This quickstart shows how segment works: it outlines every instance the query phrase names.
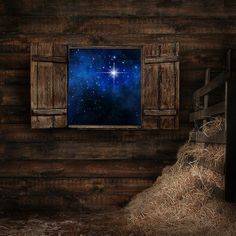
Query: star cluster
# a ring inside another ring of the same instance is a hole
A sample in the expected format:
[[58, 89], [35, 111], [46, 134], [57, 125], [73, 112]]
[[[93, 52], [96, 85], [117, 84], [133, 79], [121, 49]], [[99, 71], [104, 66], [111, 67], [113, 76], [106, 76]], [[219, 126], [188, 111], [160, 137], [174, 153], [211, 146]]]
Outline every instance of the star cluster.
[[141, 121], [141, 116], [140, 112], [141, 108], [141, 97], [140, 93], [141, 89], [141, 54], [140, 49], [109, 49], [93, 48], [87, 49], [73, 48], [69, 50], [69, 74], [68, 97], [68, 123], [71, 125], [140, 125]]

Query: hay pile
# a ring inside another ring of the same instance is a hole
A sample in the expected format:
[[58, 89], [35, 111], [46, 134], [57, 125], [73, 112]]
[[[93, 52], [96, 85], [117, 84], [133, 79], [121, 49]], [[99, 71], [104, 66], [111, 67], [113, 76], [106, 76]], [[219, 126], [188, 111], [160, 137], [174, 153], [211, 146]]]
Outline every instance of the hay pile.
[[[126, 214], [128, 225], [128, 230], [138, 235], [236, 235], [236, 207], [223, 201], [224, 189], [224, 177], [223, 173], [224, 157], [224, 145], [219, 145], [215, 144], [209, 145], [186, 143], [178, 152], [176, 164], [170, 167], [165, 168], [162, 174], [152, 187], [139, 194], [130, 202], [126, 208]], [[220, 131], [224, 129], [224, 118], [216, 118], [203, 126], [199, 132], [203, 132], [207, 136], [214, 136]]]

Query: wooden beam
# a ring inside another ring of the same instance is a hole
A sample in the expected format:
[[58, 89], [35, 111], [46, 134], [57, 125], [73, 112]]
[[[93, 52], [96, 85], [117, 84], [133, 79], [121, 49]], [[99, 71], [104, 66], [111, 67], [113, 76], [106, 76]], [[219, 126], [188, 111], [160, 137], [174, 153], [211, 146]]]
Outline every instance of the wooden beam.
[[67, 113], [67, 109], [33, 109], [32, 112], [35, 115], [65, 115]]
[[213, 79], [206, 85], [199, 89], [195, 91], [194, 96], [195, 100], [196, 99], [199, 97], [203, 96], [207, 94], [221, 85], [230, 77], [230, 73], [228, 72], [222, 72], [222, 73]]
[[[209, 67], [206, 71], [205, 76], [205, 85], [207, 85], [210, 81], [210, 76], [211, 70]], [[208, 94], [204, 96], [204, 109], [207, 109], [208, 107], [209, 100], [209, 96]], [[204, 119], [203, 123], [204, 125], [207, 121], [207, 119]]]
[[196, 120], [200, 120], [211, 117], [212, 116], [225, 113], [225, 102], [221, 102], [219, 103], [218, 103], [205, 109], [194, 112], [190, 114], [190, 122], [192, 122]]
[[177, 112], [176, 110], [165, 110], [149, 109], [145, 109], [144, 111], [144, 115], [153, 116], [175, 116]]
[[96, 129], [101, 130], [99, 129], [105, 130], [103, 129], [108, 130], [120, 130], [118, 129], [123, 130], [133, 129], [134, 130], [141, 129], [141, 126], [131, 125], [68, 125], [68, 128], [72, 128], [85, 129]]
[[106, 178], [110, 177], [114, 178], [127, 177], [137, 178], [144, 177], [157, 177], [165, 166], [174, 163], [169, 161], [151, 160], [100, 160], [96, 161], [92, 160], [56, 160], [48, 159], [44, 161], [40, 160], [9, 160], [1, 161], [0, 177], [80, 177], [97, 178], [102, 177]]
[[201, 132], [190, 132], [190, 140], [191, 142], [206, 143], [223, 144], [227, 143], [226, 142], [226, 140], [225, 135], [226, 137], [225, 131], [222, 131], [220, 132], [214, 136], [210, 137], [208, 137]]
[[163, 63], [176, 62], [178, 61], [178, 56], [167, 56], [165, 57], [149, 57], [145, 58], [145, 64], [159, 63]]
[[[226, 99], [226, 128], [227, 132], [226, 143], [226, 153], [225, 164], [226, 168], [225, 183], [225, 193], [226, 200], [232, 202], [236, 202], [236, 180], [235, 182], [236, 176], [236, 148], [235, 144], [236, 130], [236, 111], [235, 106], [236, 92], [236, 75], [233, 73], [231, 78], [227, 81], [226, 86], [226, 92], [227, 90]], [[230, 62], [230, 57], [228, 59]]]
[[232, 56], [231, 55], [232, 53], [230, 48], [227, 52], [226, 63], [226, 68], [229, 73], [231, 73], [231, 58]]

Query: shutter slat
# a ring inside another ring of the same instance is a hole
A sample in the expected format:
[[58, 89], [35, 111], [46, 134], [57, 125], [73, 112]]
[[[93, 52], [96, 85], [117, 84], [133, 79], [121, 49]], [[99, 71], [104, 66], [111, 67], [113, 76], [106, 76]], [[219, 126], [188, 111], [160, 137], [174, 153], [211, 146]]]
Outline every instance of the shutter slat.
[[[54, 108], [62, 108], [67, 109], [67, 64], [62, 64], [54, 63], [54, 75], [53, 79], [54, 91]], [[54, 126], [55, 128], [59, 128], [66, 127], [67, 123], [67, 115], [66, 113], [62, 115], [58, 115], [54, 116]], [[54, 45], [54, 50], [53, 48], [54, 56], [63, 57], [67, 60], [67, 47], [64, 45]]]
[[[38, 68], [37, 70], [38, 65], [37, 62], [32, 62], [32, 59], [31, 61], [31, 76], [30, 74], [31, 80], [31, 108], [33, 109], [37, 108], [37, 74]], [[31, 44], [31, 58], [35, 55], [37, 55], [37, 48], [38, 50], [37, 44]]]
[[67, 58], [63, 57], [59, 57], [47, 56], [48, 57], [44, 56], [46, 57], [42, 56], [33, 56], [32, 59], [32, 61], [39, 62], [46, 62], [61, 63], [67, 63]]
[[65, 115], [67, 113], [67, 109], [57, 109], [51, 108], [53, 109], [33, 109], [32, 111], [34, 115]]
[[40, 43], [38, 44], [32, 44], [31, 47], [31, 112], [32, 110], [31, 124], [32, 128], [59, 128], [66, 127], [67, 123], [67, 64], [64, 62], [67, 62], [67, 46], [63, 45], [54, 45], [50, 43]]
[[145, 58], [145, 64], [160, 63], [176, 62], [178, 61], [178, 57], [176, 56], [172, 56], [170, 57], [149, 57]]
[[179, 99], [179, 64], [178, 60], [179, 52], [179, 47], [178, 43], [164, 43], [162, 44], [157, 44], [145, 45], [143, 51], [144, 58], [144, 62], [143, 95], [143, 128], [149, 128], [153, 129], [157, 128], [162, 129], [175, 129], [179, 127], [178, 121]]
[[159, 97], [160, 109], [164, 110], [165, 109], [173, 109], [175, 108], [176, 88], [176, 84], [175, 86], [176, 81], [176, 77], [174, 71], [174, 63], [164, 63], [160, 65], [161, 69], [160, 75], [161, 74], [159, 81], [160, 91]]
[[53, 84], [52, 82], [53, 64], [51, 63], [38, 62], [38, 84], [37, 82], [38, 90], [38, 108], [52, 108], [53, 106]]
[[67, 89], [65, 90], [67, 87], [67, 65], [65, 64], [54, 64], [53, 78], [54, 94], [54, 108], [66, 108], [67, 106]]
[[176, 110], [165, 110], [149, 109], [145, 109], [144, 112], [145, 115], [150, 116], [172, 116], [177, 114]]

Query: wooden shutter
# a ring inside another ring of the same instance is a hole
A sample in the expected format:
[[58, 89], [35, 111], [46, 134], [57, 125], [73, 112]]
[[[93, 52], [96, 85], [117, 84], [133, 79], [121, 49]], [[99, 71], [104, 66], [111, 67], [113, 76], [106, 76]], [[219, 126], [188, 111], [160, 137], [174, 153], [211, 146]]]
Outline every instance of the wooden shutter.
[[163, 44], [157, 44], [145, 45], [143, 49], [144, 67], [143, 73], [142, 92], [143, 122], [143, 128], [160, 129], [175, 129], [179, 127], [178, 113], [179, 107], [179, 61], [178, 59], [179, 47], [178, 43], [167, 43]]
[[31, 47], [31, 128], [59, 128], [66, 127], [67, 123], [67, 45], [58, 45], [50, 43], [40, 43], [36, 44], [32, 44]]

